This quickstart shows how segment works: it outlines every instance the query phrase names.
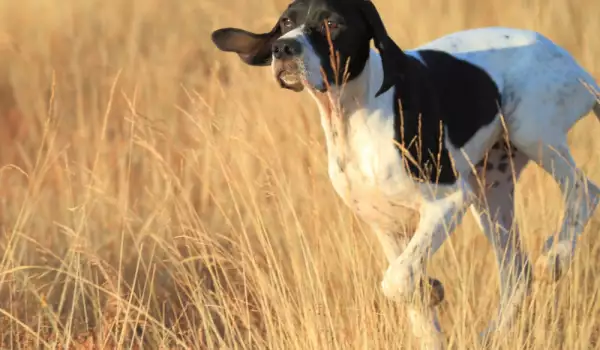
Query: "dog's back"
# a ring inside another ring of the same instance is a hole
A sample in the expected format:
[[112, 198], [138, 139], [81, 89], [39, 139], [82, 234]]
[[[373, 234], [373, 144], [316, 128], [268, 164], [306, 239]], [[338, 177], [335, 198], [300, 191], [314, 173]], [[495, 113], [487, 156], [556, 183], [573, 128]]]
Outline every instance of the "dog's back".
[[413, 52], [432, 50], [442, 51], [480, 67], [486, 71], [498, 86], [502, 96], [501, 107], [504, 118], [522, 126], [523, 122], [534, 128], [545, 123], [552, 123], [562, 131], [568, 130], [595, 105], [595, 96], [588, 90], [591, 88], [600, 91], [599, 87], [592, 76], [578, 64], [571, 54], [538, 32], [528, 30], [499, 27], [486, 27], [456, 32], [442, 37], [415, 48]]

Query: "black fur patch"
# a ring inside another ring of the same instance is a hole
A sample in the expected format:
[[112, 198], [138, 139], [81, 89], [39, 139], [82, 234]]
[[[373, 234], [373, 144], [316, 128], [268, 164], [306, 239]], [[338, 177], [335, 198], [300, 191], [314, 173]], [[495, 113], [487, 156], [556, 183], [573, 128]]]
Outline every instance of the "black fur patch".
[[508, 169], [509, 164], [507, 163], [500, 163], [498, 166], [498, 170], [503, 173]]
[[[456, 180], [456, 174], [451, 164], [449, 152], [443, 143], [446, 136], [455, 148], [462, 148], [479, 129], [491, 123], [499, 112], [500, 94], [496, 85], [486, 72], [477, 67], [443, 52], [430, 50], [419, 51], [425, 64], [413, 57], [409, 57], [404, 79], [398, 81], [395, 87], [395, 100], [401, 103], [394, 106], [396, 134], [395, 138], [419, 164], [408, 162], [408, 169], [414, 177], [424, 181], [445, 184], [453, 184]], [[426, 169], [425, 173], [418, 169]]]
[[456, 58], [445, 52], [430, 50], [418, 51], [426, 66], [429, 77], [437, 94], [437, 98], [441, 108], [442, 118], [448, 130], [448, 138], [455, 148], [462, 148], [479, 129], [492, 123], [498, 114], [501, 103], [501, 97], [498, 87], [488, 74], [480, 68], [463, 60]]
[[[450, 159], [448, 151], [444, 145], [443, 136], [443, 123], [439, 102], [431, 103], [434, 90], [425, 67], [416, 59], [409, 57], [408, 64], [408, 71], [404, 78], [398, 80], [395, 87], [394, 96], [395, 103], [394, 110], [395, 139], [411, 157], [413, 161], [407, 160], [407, 167], [412, 176], [423, 181], [442, 183], [455, 183], [456, 177]], [[406, 159], [406, 154], [401, 154]]]

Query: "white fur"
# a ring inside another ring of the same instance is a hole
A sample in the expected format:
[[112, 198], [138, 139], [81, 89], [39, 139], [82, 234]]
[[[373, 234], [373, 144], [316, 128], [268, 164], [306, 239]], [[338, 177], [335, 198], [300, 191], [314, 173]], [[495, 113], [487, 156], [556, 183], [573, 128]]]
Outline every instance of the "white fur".
[[[520, 247], [518, 230], [514, 229], [513, 183], [504, 177], [497, 179], [501, 183], [494, 189], [483, 188], [470, 174], [472, 167], [502, 135], [503, 125], [499, 115], [495, 122], [481, 129], [460, 149], [454, 148], [448, 140], [444, 140], [461, 176], [454, 186], [434, 186], [413, 181], [408, 175], [403, 162], [393, 143], [393, 90], [374, 98], [383, 78], [379, 53], [372, 51], [365, 70], [341, 90], [334, 87], [330, 92], [334, 101], [338, 99], [343, 111], [335, 113], [331, 122], [326, 108], [309, 88], [319, 106], [327, 144], [330, 178], [335, 189], [345, 203], [358, 213], [376, 232], [390, 264], [382, 282], [383, 293], [392, 299], [406, 301], [417, 291], [416, 281], [425, 275], [426, 260], [439, 249], [470, 207], [486, 236], [492, 244], [500, 266], [502, 298], [498, 317], [489, 330], [507, 327], [514, 319], [517, 308], [529, 291], [529, 265], [527, 256]], [[566, 216], [556, 242], [549, 238], [545, 258], [557, 255], [566, 263], [572, 258], [576, 238], [581, 233], [597, 204], [599, 191], [575, 165], [566, 143], [566, 133], [579, 120], [593, 109], [600, 114], [594, 97], [580, 81], [599, 89], [594, 80], [567, 52], [539, 34], [531, 31], [505, 28], [484, 28], [459, 32], [438, 39], [406, 53], [418, 57], [420, 48], [442, 50], [482, 68], [494, 79], [502, 95], [501, 109], [511, 142], [518, 148], [519, 154], [513, 159], [515, 179], [529, 160], [537, 162], [557, 180], [566, 199]], [[414, 333], [420, 333], [424, 343], [436, 348], [441, 347], [440, 332], [434, 308], [430, 307], [422, 310], [411, 306], [410, 312]], [[304, 46], [303, 60], [309, 84], [319, 87], [322, 82], [316, 66], [317, 57], [300, 28], [285, 35], [297, 37]], [[419, 215], [418, 224], [411, 232], [405, 226], [415, 215]], [[501, 174], [491, 171], [482, 180], [491, 182]], [[515, 267], [525, 270], [525, 275], [514, 274]], [[583, 194], [592, 199], [580, 206]], [[503, 260], [505, 250], [510, 255]]]

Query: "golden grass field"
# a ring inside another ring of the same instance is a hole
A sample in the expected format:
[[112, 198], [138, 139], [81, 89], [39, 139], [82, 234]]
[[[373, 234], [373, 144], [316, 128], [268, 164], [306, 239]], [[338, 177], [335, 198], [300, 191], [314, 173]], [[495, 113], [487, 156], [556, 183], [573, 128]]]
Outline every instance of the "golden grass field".
[[[60, 0], [0, 1], [0, 340], [2, 349], [73, 348], [322, 349], [418, 349], [401, 306], [384, 299], [379, 286], [387, 264], [375, 236], [337, 198], [327, 176], [324, 143], [317, 108], [309, 96], [279, 89], [267, 70], [247, 67], [235, 55], [218, 52], [209, 39], [211, 31], [223, 26], [237, 26], [256, 31], [268, 31], [288, 1]], [[375, 0], [391, 34], [401, 47], [410, 48], [452, 31], [487, 25], [513, 26], [537, 30], [565, 47], [600, 80], [600, 1], [590, 0], [489, 0]], [[600, 349], [600, 242], [598, 235], [600, 216], [596, 213], [580, 242], [573, 270], [559, 287], [536, 283], [537, 300], [528, 305], [518, 327], [492, 344], [492, 349]], [[442, 323], [451, 349], [476, 349], [476, 337], [496, 310], [499, 283], [491, 248], [469, 215], [431, 262], [432, 275], [444, 282], [447, 297], [440, 309]], [[535, 260], [545, 237], [557, 229], [563, 207], [558, 188], [545, 173], [530, 164], [519, 183], [517, 199], [519, 220], [527, 249]], [[591, 178], [600, 184], [600, 124], [592, 116], [580, 122], [569, 136], [575, 157]]]

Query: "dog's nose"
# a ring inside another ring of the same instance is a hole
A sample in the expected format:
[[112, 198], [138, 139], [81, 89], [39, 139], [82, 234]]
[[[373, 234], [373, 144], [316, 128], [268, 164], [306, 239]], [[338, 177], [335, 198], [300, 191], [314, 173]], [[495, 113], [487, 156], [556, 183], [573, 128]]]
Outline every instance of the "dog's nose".
[[274, 58], [279, 59], [293, 58], [301, 53], [301, 46], [299, 42], [295, 40], [286, 39], [282, 39], [275, 42], [272, 47], [272, 51]]

